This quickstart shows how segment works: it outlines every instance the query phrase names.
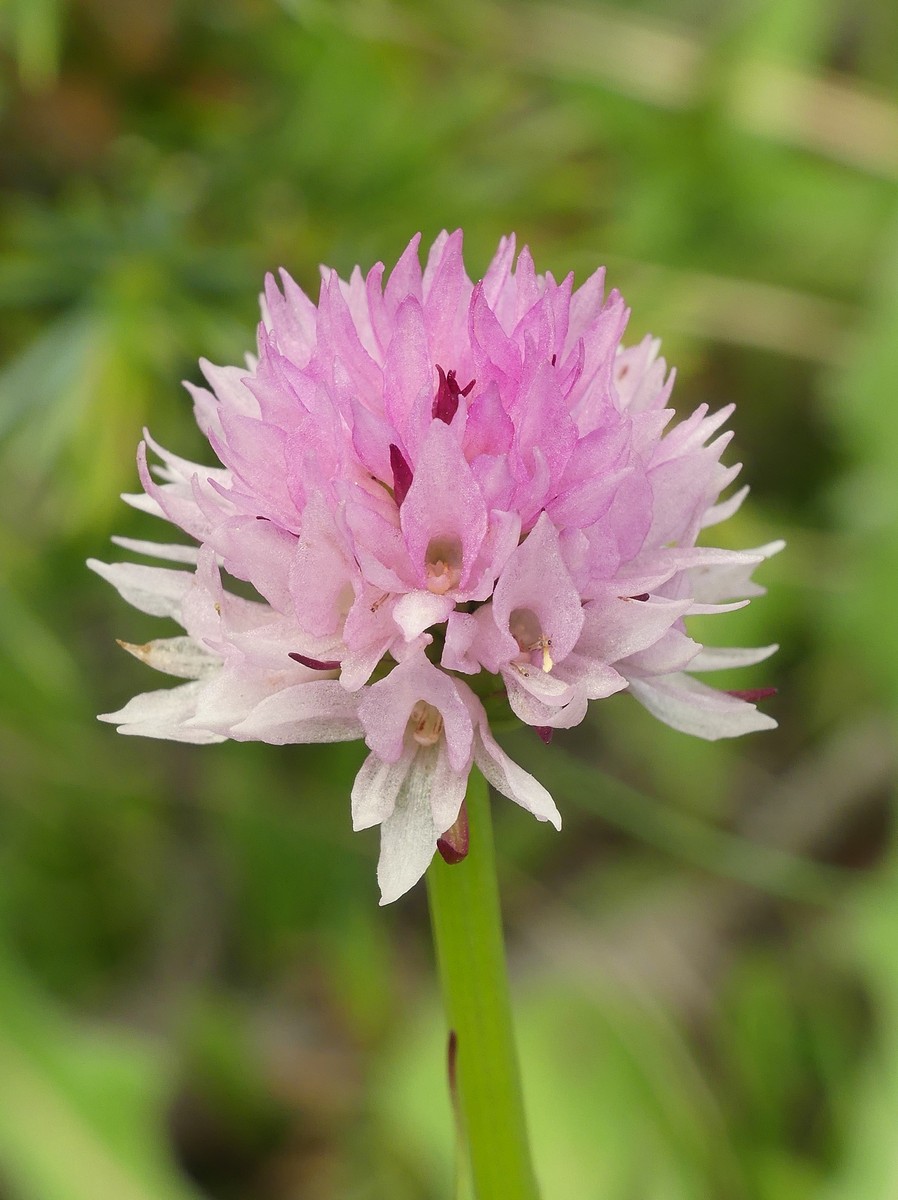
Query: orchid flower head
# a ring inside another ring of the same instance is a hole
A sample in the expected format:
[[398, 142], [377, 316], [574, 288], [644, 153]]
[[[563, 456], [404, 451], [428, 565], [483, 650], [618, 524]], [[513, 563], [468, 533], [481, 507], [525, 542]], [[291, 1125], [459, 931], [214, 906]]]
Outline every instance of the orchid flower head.
[[[496, 790], [557, 828], [561, 818], [547, 790], [503, 752], [492, 731], [510, 719], [530, 725], [544, 738], [583, 721], [590, 703], [626, 690], [662, 722], [710, 740], [774, 727], [749, 694], [713, 690], [695, 674], [762, 661], [776, 649], [722, 650], [701, 645], [685, 631], [688, 617], [737, 609], [761, 591], [750, 575], [782, 542], [740, 552], [697, 545], [701, 532], [735, 513], [748, 488], [722, 498], [740, 469], [720, 463], [730, 435], [718, 432], [732, 408], [711, 414], [704, 405], [677, 424], [669, 403], [673, 381], [654, 339], [621, 345], [629, 311], [599, 270], [582, 285], [536, 273], [530, 253], [505, 237], [481, 280], [472, 283], [462, 259], [462, 231], [437, 236], [422, 270], [416, 236], [385, 280], [383, 263], [344, 279], [324, 268], [317, 304], [286, 274], [266, 278], [256, 352], [243, 368], [201, 364], [208, 387], [190, 386], [197, 421], [221, 465], [209, 468], [171, 454], [146, 435], [137, 457], [143, 492], [124, 499], [188, 534], [192, 544], [115, 540], [153, 564], [90, 562], [137, 609], [176, 620], [183, 633], [126, 649], [179, 684], [140, 695], [104, 717], [125, 733], [199, 743], [236, 739], [280, 744], [364, 739], [369, 751], [351, 793], [353, 826], [381, 826], [380, 887], [384, 904], [405, 893], [424, 874], [440, 839], [459, 817], [469, 773], [475, 763]], [[227, 585], [229, 578], [250, 583], [258, 598], [248, 600]]]

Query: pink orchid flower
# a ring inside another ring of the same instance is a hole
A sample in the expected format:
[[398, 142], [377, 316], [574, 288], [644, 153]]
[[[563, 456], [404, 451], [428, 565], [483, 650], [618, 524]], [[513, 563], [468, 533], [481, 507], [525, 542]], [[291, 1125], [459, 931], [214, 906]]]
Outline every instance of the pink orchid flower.
[[[370, 751], [352, 788], [353, 827], [381, 826], [380, 886], [384, 903], [399, 897], [424, 874], [440, 838], [457, 820], [473, 763], [499, 792], [559, 828], [561, 819], [548, 792], [501, 750], [489, 727], [513, 715], [542, 734], [582, 722], [590, 702], [627, 690], [654, 715], [679, 730], [714, 740], [775, 726], [748, 697], [709, 688], [693, 674], [760, 662], [777, 649], [725, 650], [701, 646], [684, 631], [689, 615], [731, 611], [761, 592], [750, 572], [783, 543], [741, 552], [696, 546], [699, 533], [735, 513], [748, 488], [720, 500], [740, 469], [719, 463], [730, 435], [716, 435], [732, 408], [710, 415], [705, 405], [670, 429], [672, 379], [653, 339], [621, 348], [628, 312], [616, 291], [605, 297], [601, 270], [574, 291], [572, 280], [537, 275], [526, 247], [515, 260], [515, 238], [504, 238], [482, 281], [472, 284], [463, 265], [461, 231], [437, 237], [422, 272], [415, 237], [383, 285], [383, 263], [346, 281], [325, 269], [317, 307], [286, 273], [266, 280], [257, 353], [244, 368], [202, 365], [210, 390], [191, 386], [197, 419], [222, 465], [208, 468], [168, 453], [147, 437], [138, 454], [143, 493], [125, 499], [181, 528], [197, 546], [117, 540], [125, 549], [172, 565], [90, 564], [137, 609], [176, 620], [185, 634], [127, 648], [157, 670], [188, 682], [138, 696], [107, 719], [123, 733], [204, 743], [232, 738], [281, 744], [365, 739]], [[246, 599], [225, 588], [223, 574], [251, 584], [259, 599]]]

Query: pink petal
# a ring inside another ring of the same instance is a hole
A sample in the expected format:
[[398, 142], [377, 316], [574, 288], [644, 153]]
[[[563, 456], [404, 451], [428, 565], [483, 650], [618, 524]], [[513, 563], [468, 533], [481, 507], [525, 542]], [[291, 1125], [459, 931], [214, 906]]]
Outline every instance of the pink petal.
[[527, 724], [538, 727], [571, 728], [581, 723], [587, 712], [587, 696], [585, 690], [570, 685], [566, 681], [548, 676], [542, 680], [536, 670], [527, 678], [522, 678], [515, 670], [507, 669], [502, 672], [510, 706], [517, 717]]
[[384, 404], [385, 415], [397, 432], [403, 448], [409, 452], [414, 469], [421, 442], [432, 420], [431, 410], [435, 389], [436, 375], [428, 344], [422, 309], [419, 301], [409, 296], [400, 305], [395, 318], [394, 332], [385, 357], [383, 372]]
[[512, 614], [515, 610], [524, 609], [532, 611], [538, 618], [542, 631], [551, 640], [552, 658], [561, 662], [576, 643], [583, 625], [584, 617], [579, 595], [563, 562], [557, 532], [548, 517], [544, 513], [528, 536], [509, 558], [496, 585], [493, 603], [493, 617], [500, 631], [508, 630]]
[[368, 687], [359, 704], [359, 716], [365, 731], [366, 744], [385, 762], [397, 762], [401, 756], [407, 740], [407, 726], [414, 707], [419, 701], [423, 701], [439, 711], [443, 721], [443, 731], [452, 768], [457, 771], [466, 771], [470, 765], [473, 732], [469, 715], [459, 695], [458, 686], [452, 678], [435, 666], [421, 653], [393, 668], [388, 676]]
[[645, 649], [659, 641], [674, 624], [689, 610], [691, 600], [672, 601], [656, 597], [645, 601], [622, 597], [614, 597], [592, 602], [584, 608], [585, 620], [582, 635], [576, 646], [578, 653], [611, 664]]
[[458, 369], [466, 364], [456, 361], [459, 347], [463, 342], [468, 303], [473, 288], [465, 270], [462, 254], [463, 235], [460, 229], [452, 234], [439, 237], [432, 250], [423, 276], [424, 316], [431, 356], [434, 362], [447, 361], [447, 369]]
[[358, 571], [350, 557], [330, 507], [319, 497], [311, 499], [303, 515], [299, 538], [295, 541], [288, 576], [290, 593], [300, 628], [320, 637], [332, 634], [339, 628], [352, 594], [350, 584]]
[[427, 587], [427, 561], [429, 548], [433, 542], [457, 542], [461, 549], [461, 567], [458, 587], [464, 588], [479, 553], [487, 528], [487, 514], [483, 498], [452, 430], [441, 421], [432, 421], [414, 469], [414, 479], [400, 511], [400, 520], [409, 555], [419, 586]]
[[395, 320], [399, 308], [406, 297], [412, 297], [420, 302], [422, 298], [422, 275], [419, 258], [420, 234], [416, 234], [411, 239], [390, 275], [384, 290], [385, 305], [391, 319]]

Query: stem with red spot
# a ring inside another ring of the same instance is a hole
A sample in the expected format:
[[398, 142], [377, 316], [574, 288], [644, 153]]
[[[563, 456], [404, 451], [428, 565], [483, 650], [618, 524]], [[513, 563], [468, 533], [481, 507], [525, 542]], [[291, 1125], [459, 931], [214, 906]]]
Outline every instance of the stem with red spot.
[[514, 1042], [487, 783], [475, 768], [471, 773], [465, 802], [469, 828], [469, 853], [452, 866], [436, 856], [427, 873], [428, 893], [438, 966], [448, 1025], [456, 1040], [456, 1091], [462, 1135], [467, 1143], [475, 1200], [539, 1200], [530, 1156], [517, 1056]]

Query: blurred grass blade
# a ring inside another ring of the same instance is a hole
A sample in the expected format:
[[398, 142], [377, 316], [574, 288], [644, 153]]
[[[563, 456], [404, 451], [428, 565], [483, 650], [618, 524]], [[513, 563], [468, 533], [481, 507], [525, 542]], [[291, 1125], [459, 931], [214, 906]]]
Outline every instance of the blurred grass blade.
[[[698, 817], [673, 807], [669, 802], [654, 799], [623, 782], [600, 771], [593, 764], [581, 763], [558, 747], [554, 747], [550, 774], [541, 772], [557, 793], [567, 796], [608, 823], [647, 844], [715, 874], [734, 879], [767, 892], [808, 903], [827, 905], [833, 902], [847, 882], [844, 871], [816, 863], [776, 847], [753, 841], [716, 827]], [[529, 749], [516, 756], [526, 764], [530, 759]]]
[[4, 580], [0, 579], [0, 650], [6, 659], [44, 699], [60, 707], [71, 705], [78, 697], [82, 682], [78, 668], [68, 647], [41, 619]]
[[160, 1151], [159, 1127], [166, 1083], [158, 1056], [133, 1036], [108, 1031], [94, 1036], [74, 1028], [37, 990], [31, 980], [0, 951], [0, 1171], [21, 1200], [198, 1200], [198, 1195]]

